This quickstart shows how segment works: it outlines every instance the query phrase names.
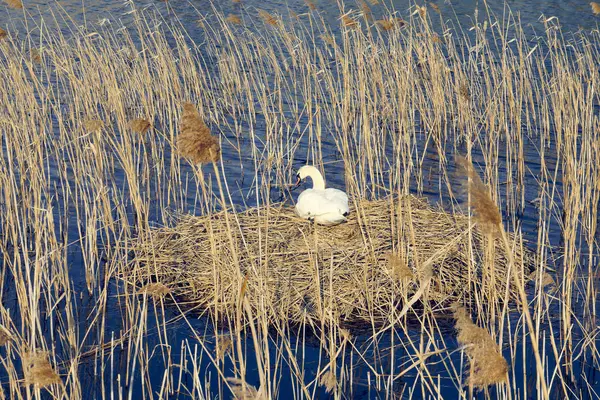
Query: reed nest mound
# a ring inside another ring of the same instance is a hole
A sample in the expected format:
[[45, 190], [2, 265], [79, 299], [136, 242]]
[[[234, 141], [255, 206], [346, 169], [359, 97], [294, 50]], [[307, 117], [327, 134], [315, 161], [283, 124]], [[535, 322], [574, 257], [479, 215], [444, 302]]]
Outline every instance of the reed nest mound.
[[[205, 309], [215, 309], [225, 316], [240, 305], [243, 296], [254, 311], [269, 313], [269, 318], [300, 322], [309, 318], [319, 320], [333, 318], [344, 323], [385, 322], [417, 292], [422, 282], [431, 277], [431, 283], [422, 300], [439, 304], [460, 300], [470, 291], [503, 296], [506, 291], [508, 262], [501, 241], [483, 236], [465, 214], [452, 214], [431, 206], [428, 201], [412, 196], [354, 203], [347, 223], [331, 227], [319, 226], [298, 218], [289, 205], [278, 204], [239, 213], [221, 212], [205, 216], [177, 215], [171, 226], [151, 230], [134, 244], [134, 255], [126, 278], [150, 293], [149, 284], [166, 288], [178, 299]], [[523, 273], [522, 268], [531, 269], [533, 257], [528, 249], [515, 248], [516, 273]], [[473, 253], [469, 252], [469, 235]]]

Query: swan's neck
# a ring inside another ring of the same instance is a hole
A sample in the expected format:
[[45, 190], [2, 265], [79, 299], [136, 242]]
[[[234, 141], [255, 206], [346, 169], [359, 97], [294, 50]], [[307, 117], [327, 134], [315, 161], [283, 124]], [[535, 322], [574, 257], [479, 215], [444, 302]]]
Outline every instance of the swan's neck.
[[309, 171], [308, 176], [310, 176], [312, 180], [313, 184], [313, 189], [320, 190], [324, 190], [325, 188], [325, 183], [323, 178], [320, 172], [319, 172], [316, 168]]

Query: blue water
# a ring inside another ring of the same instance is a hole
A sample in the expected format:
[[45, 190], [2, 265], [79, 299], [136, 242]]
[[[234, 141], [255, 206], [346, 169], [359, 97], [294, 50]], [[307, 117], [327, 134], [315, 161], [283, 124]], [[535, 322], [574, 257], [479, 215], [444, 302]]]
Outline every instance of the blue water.
[[[166, 2], [52, 1], [47, 2], [25, 1], [26, 11], [0, 7], [0, 26], [21, 38], [29, 31], [34, 38], [40, 21], [57, 21], [56, 29], [69, 38], [75, 28], [93, 32], [112, 26], [130, 26], [135, 14], [131, 13], [132, 5], [149, 13], [154, 13], [167, 24], [182, 25], [190, 35], [190, 41], [202, 47], [203, 33], [197, 28], [198, 12], [211, 19], [215, 9], [225, 14], [234, 13], [246, 18], [256, 14], [255, 6], [276, 14], [287, 15], [290, 9], [300, 14], [308, 10], [303, 0], [287, 2], [247, 0], [237, 4], [227, 1], [213, 5], [205, 1], [171, 1]], [[532, 41], [545, 30], [540, 18], [558, 17], [564, 33], [597, 29], [598, 18], [591, 13], [587, 2], [561, 1], [545, 2], [509, 1], [510, 12], [518, 17]], [[538, 196], [536, 178], [540, 170], [536, 139], [526, 139], [525, 154], [527, 164], [525, 202], [517, 214], [504, 213], [510, 224], [520, 226], [526, 240], [537, 242], [537, 210], [531, 202]], [[256, 195], [253, 191], [254, 164], [250, 155], [231, 156], [233, 145], [223, 142], [224, 170], [236, 204], [240, 209], [256, 205]], [[507, 7], [499, 2], [468, 1], [444, 2], [438, 1], [438, 5], [446, 21], [467, 30], [476, 21], [483, 22], [486, 10], [503, 21], [509, 12]], [[196, 334], [208, 340], [207, 344], [212, 352], [213, 324], [201, 317], [201, 313], [189, 313], [190, 326], [184, 321], [171, 322], [167, 329], [168, 342], [173, 346], [170, 355], [177, 364], [181, 357], [190, 358], [189, 354], [182, 354], [178, 344], [186, 341], [193, 347]], [[86, 398], [100, 398], [101, 388], [109, 389], [120, 374], [123, 378], [129, 369], [127, 347], [114, 356], [115, 368], [101, 380], [93, 363], [81, 363], [80, 372]], [[384, 337], [378, 346], [363, 342], [363, 351], [372, 357], [369, 361], [389, 370], [392, 358], [379, 350], [395, 346], [394, 373], [401, 373], [401, 364], [411, 358], [398, 343], [406, 340], [407, 334], [417, 341], [421, 333], [416, 324], [414, 331]], [[449, 209], [447, 188], [440, 184], [436, 149], [422, 144], [419, 153], [427, 153], [425, 168], [429, 170], [421, 187], [414, 183], [413, 192], [429, 197], [430, 201]], [[354, 384], [347, 398], [382, 398], [383, 394], [372, 381], [368, 369], [363, 363], [355, 359]], [[577, 365], [572, 389], [587, 396], [589, 384], [596, 391], [600, 390], [595, 364], [582, 359]], [[342, 167], [341, 159], [331, 137], [325, 137], [323, 143], [328, 184], [339, 187], [344, 185], [343, 175], [334, 172]], [[111, 282], [108, 319], [104, 332], [106, 341], [113, 332], [118, 336], [124, 316], [117, 297], [119, 283]], [[74, 291], [80, 294], [87, 292], [80, 247], [76, 245], [69, 248]], [[407, 20], [412, 12], [411, 4], [404, 1], [394, 1], [371, 6], [375, 18], [394, 12]], [[325, 364], [314, 339], [297, 337], [308, 344], [303, 361], [309, 371]], [[165, 364], [158, 349], [151, 361], [148, 373], [153, 391], [159, 391]], [[154, 310], [154, 303], [149, 302], [148, 333], [144, 344], [148, 350], [161, 343], [157, 334], [155, 314], [162, 315], [163, 310]], [[77, 313], [83, 327], [95, 317], [95, 296], [83, 295]], [[516, 364], [510, 373], [521, 378], [525, 369], [527, 380], [516, 380], [532, 394], [535, 389], [535, 366]], [[338, 26], [339, 11], [335, 1], [323, 0], [317, 3], [321, 17], [332, 26]], [[200, 371], [208, 377], [213, 397], [218, 394], [219, 380], [208, 359], [202, 359]], [[417, 374], [416, 369], [396, 382], [395, 389], [407, 398]], [[457, 348], [451, 321], [439, 322], [440, 333], [449, 348]], [[446, 378], [440, 377], [440, 393], [447, 398], [456, 398], [458, 389]], [[284, 363], [279, 395], [283, 399], [293, 389]], [[250, 138], [246, 136], [239, 138], [232, 132], [225, 129], [222, 133], [235, 144], [250, 149]], [[77, 215], [70, 209], [65, 219], [71, 222], [67, 228], [71, 239], [77, 237]], [[16, 296], [6, 284], [2, 302], [16, 312]], [[280, 200], [290, 196], [274, 182], [270, 195], [272, 200]], [[138, 398], [143, 384], [142, 376], [134, 376], [131, 392], [133, 398]], [[247, 382], [258, 387], [258, 377], [249, 357]], [[90, 345], [97, 344], [102, 333], [98, 326], [85, 342]], [[181, 211], [198, 212], [194, 198], [190, 196]], [[159, 207], [151, 211], [151, 222], [157, 225], [163, 222]], [[163, 311], [166, 320], [177, 319], [180, 311], [167, 308]], [[183, 175], [192, 181], [194, 171], [187, 165], [182, 165]], [[559, 247], [561, 233], [555, 229], [550, 238], [552, 243]], [[265, 132], [264, 119], [259, 118], [254, 127], [255, 132]], [[500, 182], [505, 181], [508, 173], [501, 162], [505, 160], [501, 155]], [[315, 397], [329, 398], [324, 388], [316, 388]], [[482, 164], [484, 160], [480, 152], [474, 151], [475, 164]], [[436, 362], [442, 359], [431, 357], [430, 372], [436, 373]], [[293, 167], [303, 165], [307, 159], [294, 159]], [[183, 391], [168, 398], [189, 398]], [[446, 153], [453, 154], [453, 143], [447, 143]], [[421, 389], [418, 385], [412, 393], [418, 399]], [[184, 374], [184, 384], [191, 384], [189, 374]], [[50, 325], [43, 327], [49, 336], [53, 333]], [[114, 177], [120, 185], [126, 180], [118, 175]], [[304, 144], [303, 150], [297, 154], [308, 154], [308, 146]], [[550, 157], [547, 161], [550, 169], [556, 161]], [[57, 354], [68, 354], [66, 349], [57, 349]], [[250, 350], [252, 345], [249, 339], [244, 343]], [[242, 126], [242, 132], [247, 132], [249, 126]], [[128, 384], [120, 383], [128, 392]], [[361, 332], [356, 330], [355, 335], [361, 338]], [[8, 379], [0, 373], [3, 383]], [[445, 371], [441, 362], [439, 372]], [[178, 367], [172, 373], [177, 376]], [[556, 398], [562, 397], [557, 390]], [[438, 16], [432, 15], [434, 23]], [[233, 368], [226, 364], [225, 370]]]

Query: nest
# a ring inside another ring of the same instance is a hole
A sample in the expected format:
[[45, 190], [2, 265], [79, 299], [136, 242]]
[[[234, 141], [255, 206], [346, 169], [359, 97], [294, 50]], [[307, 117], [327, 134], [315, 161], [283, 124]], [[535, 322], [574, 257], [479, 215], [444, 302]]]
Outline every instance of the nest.
[[[254, 312], [265, 313], [272, 319], [300, 322], [308, 318], [350, 323], [386, 322], [404, 305], [426, 280], [431, 283], [422, 301], [441, 303], [461, 301], [469, 292], [478, 291], [479, 298], [485, 298], [486, 293], [497, 299], [504, 295], [507, 283], [507, 258], [500, 240], [483, 235], [471, 225], [467, 215], [451, 214], [429, 205], [425, 200], [409, 196], [356, 203], [346, 223], [331, 227], [319, 226], [298, 218], [290, 207], [281, 204], [235, 213], [231, 211], [204, 216], [179, 215], [172, 226], [152, 230], [134, 245], [134, 256], [125, 278], [141, 287], [155, 281], [165, 285], [177, 299], [230, 316], [244, 297]], [[532, 265], [532, 257], [528, 250], [515, 246], [515, 273], [522, 273]]]

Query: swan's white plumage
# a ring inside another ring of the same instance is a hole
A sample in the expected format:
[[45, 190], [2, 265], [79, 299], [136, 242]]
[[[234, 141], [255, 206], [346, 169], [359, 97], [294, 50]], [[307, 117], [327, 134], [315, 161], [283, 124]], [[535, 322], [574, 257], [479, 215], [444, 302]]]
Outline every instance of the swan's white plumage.
[[300, 179], [311, 177], [313, 184], [313, 188], [305, 190], [299, 195], [296, 207], [296, 212], [300, 217], [308, 219], [314, 219], [315, 222], [324, 225], [335, 225], [346, 221], [346, 217], [349, 212], [348, 199], [347, 195], [343, 191], [332, 188], [325, 189], [324, 181], [321, 174], [315, 167], [309, 166], [304, 166], [297, 172]]

